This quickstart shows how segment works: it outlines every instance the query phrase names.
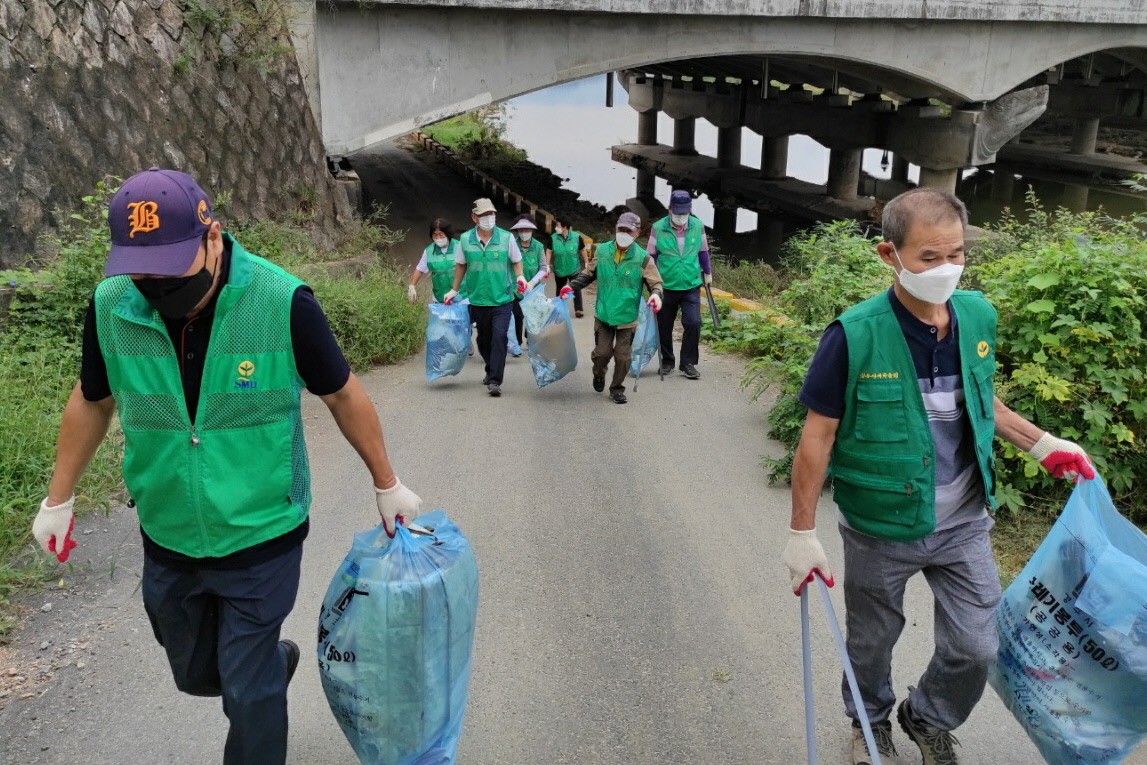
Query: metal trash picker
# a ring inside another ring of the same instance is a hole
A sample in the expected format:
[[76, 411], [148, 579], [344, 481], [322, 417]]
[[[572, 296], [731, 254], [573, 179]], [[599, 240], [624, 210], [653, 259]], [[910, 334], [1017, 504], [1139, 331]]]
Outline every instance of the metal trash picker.
[[[814, 570], [810, 576], [818, 586], [825, 607], [831, 633], [839, 654], [873, 765], [883, 765], [876, 746], [871, 728], [834, 610], [829, 597], [828, 588], [818, 572]], [[809, 583], [805, 582], [800, 591], [801, 605], [803, 672], [805, 701], [806, 735], [809, 765], [817, 765], [818, 760], [815, 731], [815, 714], [813, 700], [811, 650], [811, 639], [808, 606]]]
[[719, 329], [721, 325], [720, 319], [712, 292], [711, 284], [704, 284], [711, 319], [715, 329]]

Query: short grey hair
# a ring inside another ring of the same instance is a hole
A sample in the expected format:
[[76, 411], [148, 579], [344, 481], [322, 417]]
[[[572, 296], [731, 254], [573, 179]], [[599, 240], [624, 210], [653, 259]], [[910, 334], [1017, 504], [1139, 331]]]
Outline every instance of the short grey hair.
[[884, 206], [881, 221], [882, 233], [885, 241], [890, 241], [895, 247], [900, 248], [906, 239], [912, 224], [920, 222], [931, 224], [959, 220], [965, 229], [968, 222], [967, 210], [963, 202], [952, 193], [938, 189], [921, 187], [909, 190], [895, 197]]

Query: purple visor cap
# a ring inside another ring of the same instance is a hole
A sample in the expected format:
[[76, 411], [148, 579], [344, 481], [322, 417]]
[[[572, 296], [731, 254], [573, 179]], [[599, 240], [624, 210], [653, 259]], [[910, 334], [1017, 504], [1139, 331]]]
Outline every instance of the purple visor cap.
[[669, 211], [674, 214], [690, 213], [691, 209], [692, 199], [690, 193], [685, 190], [676, 190], [671, 193], [669, 207]]
[[111, 234], [111, 246], [105, 270], [107, 276], [138, 273], [165, 276], [181, 276], [188, 270], [196, 258], [202, 237], [214, 219], [211, 203], [206, 194], [191, 177], [181, 172], [152, 167], [127, 179], [111, 200], [108, 217]]

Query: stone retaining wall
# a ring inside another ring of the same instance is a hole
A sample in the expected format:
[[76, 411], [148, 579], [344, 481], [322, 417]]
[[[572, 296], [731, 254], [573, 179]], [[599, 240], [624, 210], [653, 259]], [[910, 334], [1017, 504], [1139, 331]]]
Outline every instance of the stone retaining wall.
[[[316, 231], [330, 233], [350, 211], [325, 166], [325, 152], [284, 26], [276, 23], [251, 32], [233, 28], [225, 33], [186, 15], [178, 0], [0, 0], [0, 268], [17, 265], [34, 250], [51, 250], [39, 236], [49, 231], [105, 176], [125, 177], [154, 164], [192, 173], [210, 194], [230, 196], [221, 218], [259, 218], [295, 212], [313, 216]], [[213, 0], [198, 0], [202, 8], [213, 6]]]

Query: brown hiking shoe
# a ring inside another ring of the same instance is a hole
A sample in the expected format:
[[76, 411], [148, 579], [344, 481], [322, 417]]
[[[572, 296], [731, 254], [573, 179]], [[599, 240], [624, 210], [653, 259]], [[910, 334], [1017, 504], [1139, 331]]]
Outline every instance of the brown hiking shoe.
[[952, 733], [938, 728], [916, 718], [912, 713], [907, 698], [899, 706], [897, 715], [900, 726], [917, 744], [921, 752], [923, 765], [960, 765], [954, 747], [959, 743]]
[[[884, 765], [891, 765], [889, 761], [883, 758], [895, 757], [897, 753], [892, 740], [892, 725], [890, 720], [884, 720], [876, 723], [871, 723], [873, 738], [880, 756]], [[852, 765], [873, 765], [873, 761], [868, 749], [860, 722], [854, 721], [852, 725], [852, 754], [851, 761]]]

